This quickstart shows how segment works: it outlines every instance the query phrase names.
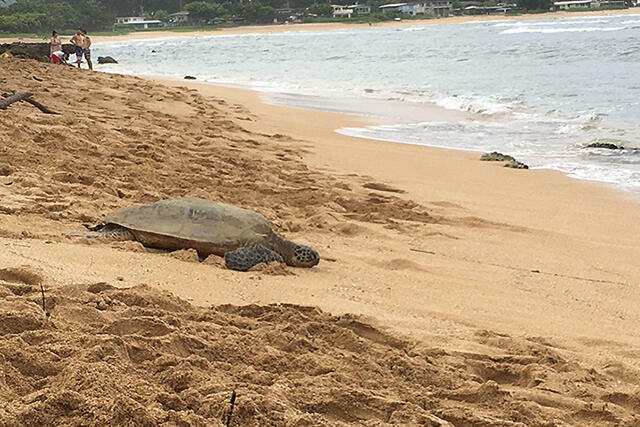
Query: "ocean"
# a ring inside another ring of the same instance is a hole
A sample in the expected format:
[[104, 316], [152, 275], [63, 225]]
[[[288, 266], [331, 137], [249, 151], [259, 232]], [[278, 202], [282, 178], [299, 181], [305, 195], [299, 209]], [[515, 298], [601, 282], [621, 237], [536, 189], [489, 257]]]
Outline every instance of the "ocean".
[[[343, 134], [380, 140], [482, 152], [498, 151], [513, 155], [531, 167], [558, 170], [574, 178], [604, 182], [623, 190], [640, 193], [640, 17], [632, 15], [498, 21], [403, 27], [368, 27], [340, 30], [237, 35], [225, 35], [98, 43], [92, 50], [94, 57], [109, 55], [118, 59], [119, 64], [100, 66], [100, 70], [134, 75], [176, 78], [193, 75], [200, 81], [251, 88], [262, 92], [268, 102], [302, 108], [361, 114], [380, 118], [383, 125], [335, 130]], [[624, 150], [589, 149], [584, 146], [595, 142], [611, 143], [624, 146]], [[460, 114], [430, 114], [434, 106]]]

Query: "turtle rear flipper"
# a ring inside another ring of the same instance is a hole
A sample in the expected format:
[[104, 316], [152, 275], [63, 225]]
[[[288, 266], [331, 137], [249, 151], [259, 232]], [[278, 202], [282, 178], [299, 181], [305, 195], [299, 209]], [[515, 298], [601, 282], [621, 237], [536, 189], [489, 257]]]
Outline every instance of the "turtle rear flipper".
[[282, 257], [276, 252], [263, 245], [257, 245], [250, 248], [244, 248], [226, 253], [224, 257], [226, 265], [229, 269], [240, 271], [246, 271], [259, 264], [263, 263], [276, 262], [283, 263], [284, 261]]
[[98, 238], [114, 240], [134, 240], [133, 233], [129, 229], [113, 224], [109, 224], [102, 226], [98, 226], [90, 228], [86, 228], [96, 231], [82, 232], [73, 232], [68, 235], [71, 237], [75, 237], [91, 239], [98, 239]]

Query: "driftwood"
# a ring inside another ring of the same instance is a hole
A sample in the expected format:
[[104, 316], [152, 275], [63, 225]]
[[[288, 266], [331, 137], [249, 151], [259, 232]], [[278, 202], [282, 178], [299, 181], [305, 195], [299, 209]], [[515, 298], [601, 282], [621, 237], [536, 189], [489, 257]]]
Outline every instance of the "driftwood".
[[8, 106], [15, 102], [22, 101], [26, 102], [36, 107], [42, 112], [46, 114], [60, 114], [39, 103], [30, 97], [34, 94], [27, 92], [22, 93], [14, 94], [9, 93], [5, 93], [2, 95], [6, 98], [4, 100], [0, 100], [0, 109], [6, 110]]
[[60, 114], [56, 112], [51, 110], [47, 107], [40, 103], [29, 97], [24, 99], [24, 101], [36, 107], [41, 111], [46, 114]]
[[0, 109], [5, 110], [13, 103], [23, 100], [32, 96], [32, 93], [26, 92], [22, 93], [15, 94], [5, 98], [4, 100], [0, 100]]

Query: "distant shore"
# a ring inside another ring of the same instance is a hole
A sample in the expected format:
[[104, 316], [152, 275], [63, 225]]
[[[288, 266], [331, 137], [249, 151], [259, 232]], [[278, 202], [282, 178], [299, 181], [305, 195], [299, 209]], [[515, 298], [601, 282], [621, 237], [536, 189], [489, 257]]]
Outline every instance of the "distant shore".
[[[466, 23], [473, 22], [520, 20], [532, 20], [575, 17], [608, 16], [621, 15], [640, 15], [640, 8], [632, 8], [628, 9], [588, 11], [580, 12], [552, 12], [537, 14], [507, 15], [487, 15], [457, 16], [441, 18], [379, 22], [370, 24], [362, 23], [339, 22], [268, 25], [244, 26], [206, 30], [178, 32], [172, 31], [162, 31], [134, 32], [122, 35], [104, 36], [91, 36], [94, 43], [110, 41], [123, 41], [165, 38], [178, 38], [204, 36], [238, 34], [258, 34], [306, 31], [325, 31], [374, 27], [378, 28], [385, 27], [400, 27]], [[41, 38], [20, 38], [10, 37], [4, 38], [0, 36], [0, 42], [4, 43], [17, 41], [30, 42], [42, 42]], [[71, 37], [61, 37], [65, 40]]]

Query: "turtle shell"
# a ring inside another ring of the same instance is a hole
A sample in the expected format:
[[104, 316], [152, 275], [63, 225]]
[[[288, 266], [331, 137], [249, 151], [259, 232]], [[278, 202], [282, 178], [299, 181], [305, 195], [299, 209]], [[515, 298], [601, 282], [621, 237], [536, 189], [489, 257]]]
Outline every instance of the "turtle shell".
[[131, 230], [139, 241], [153, 247], [172, 249], [185, 247], [202, 248], [210, 248], [201, 252], [222, 253], [240, 247], [264, 243], [271, 231], [268, 220], [258, 213], [226, 204], [198, 198], [178, 198], [164, 200], [115, 212], [104, 219], [104, 224], [115, 224]]

